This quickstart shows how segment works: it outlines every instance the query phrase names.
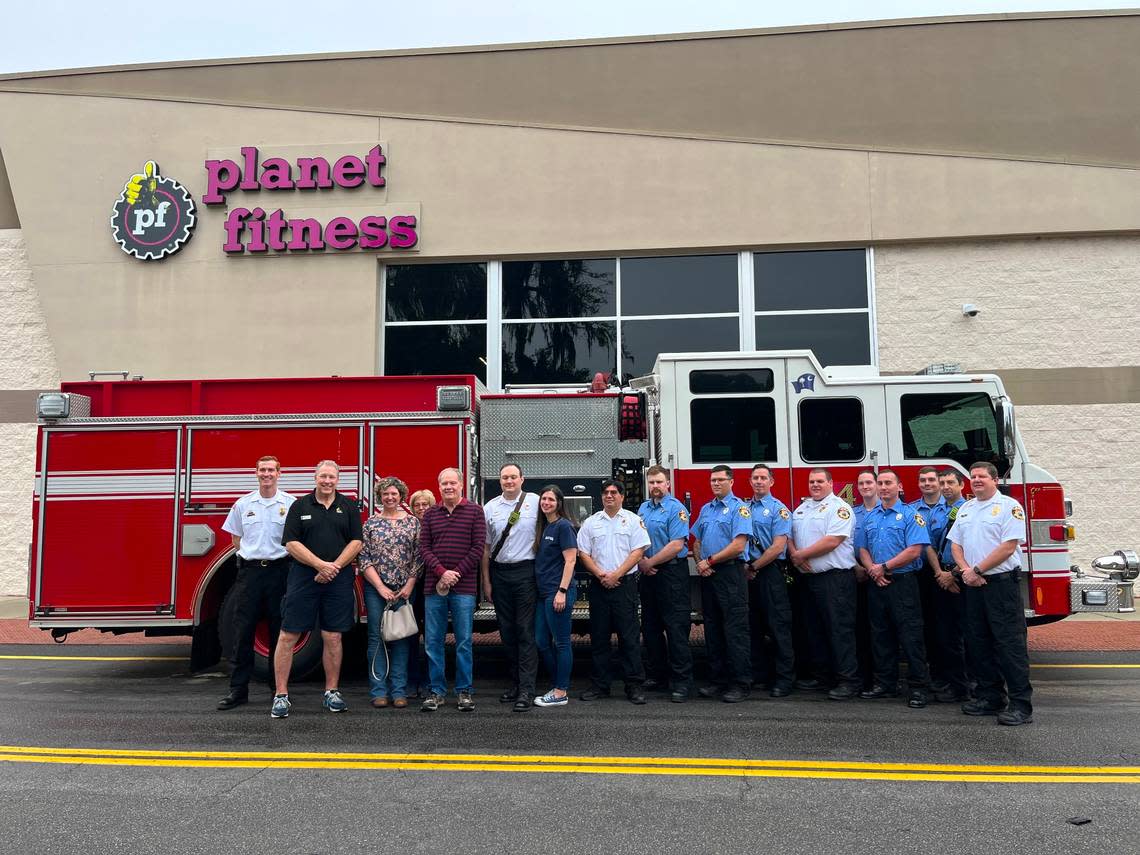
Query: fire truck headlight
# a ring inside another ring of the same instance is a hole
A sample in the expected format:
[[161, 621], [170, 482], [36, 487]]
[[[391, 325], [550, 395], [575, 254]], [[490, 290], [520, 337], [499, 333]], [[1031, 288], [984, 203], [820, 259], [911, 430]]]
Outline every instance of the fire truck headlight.
[[1095, 559], [1092, 563], [1093, 568], [1106, 573], [1111, 577], [1129, 581], [1134, 580], [1140, 576], [1140, 556], [1134, 550], [1117, 550], [1114, 554]]
[[70, 397], [68, 393], [51, 392], [49, 393], [42, 393], [38, 396], [36, 410], [37, 418], [43, 420], [50, 420], [67, 418], [70, 414]]

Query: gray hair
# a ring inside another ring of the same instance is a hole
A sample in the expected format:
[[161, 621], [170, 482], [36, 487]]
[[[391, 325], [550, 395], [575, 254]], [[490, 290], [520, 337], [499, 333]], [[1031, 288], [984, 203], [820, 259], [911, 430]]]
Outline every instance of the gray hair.
[[437, 477], [437, 481], [441, 481], [443, 477], [446, 473], [454, 473], [462, 485], [463, 479], [463, 474], [458, 468], [452, 467], [447, 467], [440, 471], [439, 475]]
[[406, 484], [396, 476], [388, 476], [377, 479], [374, 491], [376, 501], [380, 503], [382, 493], [388, 489], [393, 487], [397, 489], [399, 493], [401, 501], [406, 503], [408, 495], [408, 488]]
[[339, 466], [334, 460], [327, 459], [325, 460], [321, 460], [316, 466], [313, 474], [318, 474], [321, 469], [326, 466], [331, 467], [335, 470], [338, 475], [340, 471]]

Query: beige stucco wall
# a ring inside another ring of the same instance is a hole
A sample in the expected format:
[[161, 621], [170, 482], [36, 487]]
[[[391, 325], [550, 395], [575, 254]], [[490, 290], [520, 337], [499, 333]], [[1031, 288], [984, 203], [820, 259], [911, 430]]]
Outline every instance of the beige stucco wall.
[[[922, 244], [876, 248], [875, 257], [878, 341], [881, 369], [893, 372], [913, 371], [935, 362], [959, 362], [968, 371], [1015, 369], [1111, 368], [1140, 365], [1140, 314], [1137, 310], [1136, 286], [1140, 279], [1140, 236], [1119, 236]], [[1084, 566], [1099, 555], [1118, 549], [1140, 547], [1140, 520], [1133, 511], [1140, 496], [1140, 403], [1124, 395], [1119, 403], [1018, 406], [1017, 419], [1030, 458], [1058, 479], [1074, 503], [1078, 539], [1073, 546], [1073, 559]], [[970, 301], [981, 309], [977, 318], [963, 318], [960, 307]], [[1069, 393], [1058, 384], [1059, 400]]]
[[[49, 388], [60, 383], [54, 352], [41, 309], [20, 230], [0, 230], [0, 390]], [[4, 522], [0, 527], [0, 596], [26, 596], [28, 546], [31, 539], [31, 520], [30, 515], [35, 463], [35, 424], [26, 423], [0, 423], [0, 517]]]

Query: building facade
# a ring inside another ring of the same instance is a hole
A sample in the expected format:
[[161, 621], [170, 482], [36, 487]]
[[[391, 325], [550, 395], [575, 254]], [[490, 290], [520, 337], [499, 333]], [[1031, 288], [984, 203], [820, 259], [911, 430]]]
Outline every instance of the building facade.
[[1140, 17], [1132, 13], [1077, 13], [926, 20], [592, 41], [105, 68], [0, 76], [0, 472], [0, 595], [25, 595], [37, 391], [108, 368], [158, 378], [475, 372], [488, 387], [586, 381], [598, 370], [622, 379], [649, 371], [658, 351], [812, 348], [824, 364], [869, 364], [899, 374], [944, 361], [1001, 374], [1018, 408], [1019, 425], [1032, 458], [1059, 478], [1075, 506], [1077, 562], [1140, 541], [1131, 501], [1140, 490], [1140, 446], [1130, 425], [1140, 413], [1140, 362], [1136, 288], [1140, 273]]

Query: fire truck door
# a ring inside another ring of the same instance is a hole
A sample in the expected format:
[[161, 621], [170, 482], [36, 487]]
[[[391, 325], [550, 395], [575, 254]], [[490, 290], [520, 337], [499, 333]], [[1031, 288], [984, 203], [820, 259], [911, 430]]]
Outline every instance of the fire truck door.
[[[377, 477], [396, 476], [406, 483], [410, 493], [429, 488], [438, 500], [438, 474], [444, 468], [455, 467], [463, 471], [468, 482], [467, 497], [474, 499], [469, 486], [470, 462], [463, 423], [457, 422], [374, 423], [370, 427], [371, 482]], [[372, 497], [369, 489], [366, 500], [370, 509]]]
[[172, 610], [178, 515], [178, 476], [181, 466], [181, 429], [165, 427], [86, 430], [44, 429], [37, 499], [40, 503], [36, 585], [33, 604], [39, 614], [77, 615], [170, 614]]

